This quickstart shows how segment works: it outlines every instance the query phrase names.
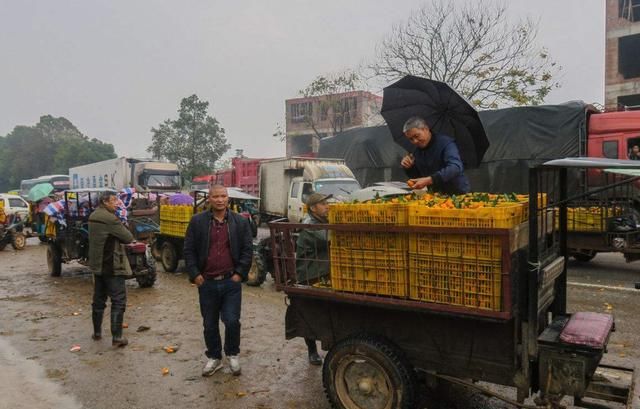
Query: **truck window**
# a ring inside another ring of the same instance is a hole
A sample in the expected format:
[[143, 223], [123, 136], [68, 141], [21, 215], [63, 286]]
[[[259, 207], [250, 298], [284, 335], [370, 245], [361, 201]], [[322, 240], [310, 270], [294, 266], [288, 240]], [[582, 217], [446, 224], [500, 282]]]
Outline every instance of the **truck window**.
[[613, 159], [617, 159], [618, 157], [618, 141], [605, 141], [603, 142], [602, 151], [603, 157]]
[[291, 198], [295, 198], [298, 197], [298, 193], [300, 186], [300, 182], [294, 182], [292, 185], [290, 195]]
[[27, 207], [26, 203], [19, 199], [15, 198], [9, 198], [9, 205], [10, 207], [19, 208], [25, 208]]

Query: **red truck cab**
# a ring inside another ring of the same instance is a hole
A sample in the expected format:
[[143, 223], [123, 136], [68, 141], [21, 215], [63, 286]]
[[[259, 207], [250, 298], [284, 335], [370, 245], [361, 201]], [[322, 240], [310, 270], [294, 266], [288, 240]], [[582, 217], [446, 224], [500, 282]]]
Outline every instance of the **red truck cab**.
[[629, 159], [629, 155], [634, 145], [640, 146], [640, 110], [626, 111], [597, 113], [590, 115], [588, 122], [588, 137], [587, 154], [591, 157], [600, 157], [612, 159]]

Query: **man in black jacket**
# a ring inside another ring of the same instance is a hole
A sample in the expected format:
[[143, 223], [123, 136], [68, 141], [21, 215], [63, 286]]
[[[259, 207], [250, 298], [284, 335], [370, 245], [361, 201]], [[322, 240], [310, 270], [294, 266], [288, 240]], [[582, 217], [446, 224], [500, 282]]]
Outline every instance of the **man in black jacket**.
[[240, 364], [238, 359], [240, 338], [241, 282], [246, 280], [252, 261], [253, 252], [251, 228], [247, 219], [229, 210], [228, 205], [229, 200], [226, 187], [219, 185], [212, 185], [209, 191], [209, 202], [211, 210], [193, 216], [189, 224], [184, 243], [184, 257], [190, 280], [198, 286], [200, 306], [203, 321], [207, 362], [202, 372], [202, 376], [210, 376], [222, 367], [222, 347], [219, 330], [219, 318], [225, 324], [225, 335], [224, 352], [228, 359], [231, 370], [234, 375], [240, 375]]

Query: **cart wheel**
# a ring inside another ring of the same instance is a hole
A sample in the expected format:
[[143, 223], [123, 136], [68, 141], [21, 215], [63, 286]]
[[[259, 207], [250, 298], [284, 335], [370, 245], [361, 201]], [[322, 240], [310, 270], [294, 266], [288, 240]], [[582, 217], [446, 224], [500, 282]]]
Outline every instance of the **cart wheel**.
[[254, 257], [248, 276], [246, 283], [249, 286], [259, 286], [264, 283], [265, 279], [265, 275], [261, 273], [261, 272], [258, 266], [257, 258]]
[[174, 272], [177, 268], [178, 263], [178, 259], [177, 252], [174, 245], [170, 242], [166, 242], [162, 245], [161, 254], [161, 261], [164, 268], [165, 272]]
[[415, 383], [413, 370], [400, 350], [387, 340], [364, 335], [344, 339], [331, 348], [325, 359], [323, 369], [323, 383], [327, 397], [334, 408], [339, 409], [405, 409], [412, 408], [414, 404], [415, 388]]
[[155, 260], [161, 260], [162, 249], [161, 246], [162, 242], [156, 238], [153, 242], [151, 246], [151, 252]]
[[572, 255], [575, 260], [579, 262], [585, 262], [585, 263], [590, 261], [596, 256], [597, 252], [598, 251], [592, 250], [584, 249], [579, 249], [574, 252], [573, 251]]
[[26, 236], [22, 233], [14, 233], [12, 239], [12, 247], [16, 250], [23, 250], [26, 246]]
[[145, 267], [147, 271], [147, 274], [141, 275], [136, 275], [136, 280], [141, 288], [149, 288], [153, 286], [155, 282], [157, 277], [156, 270], [156, 263], [151, 253], [151, 250], [147, 247], [145, 254]]
[[60, 249], [57, 245], [53, 243], [49, 243], [47, 250], [47, 264], [49, 272], [52, 277], [59, 277], [61, 274], [62, 262]]
[[3, 241], [4, 242], [0, 242], [0, 251], [4, 250], [7, 244], [7, 243]]

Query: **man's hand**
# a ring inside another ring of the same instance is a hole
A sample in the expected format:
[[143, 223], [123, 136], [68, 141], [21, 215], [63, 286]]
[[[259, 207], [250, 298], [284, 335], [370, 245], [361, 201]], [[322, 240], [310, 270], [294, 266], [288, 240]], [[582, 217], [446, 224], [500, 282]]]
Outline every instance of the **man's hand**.
[[198, 287], [200, 287], [205, 281], [204, 277], [200, 274], [194, 280], [195, 285]]
[[408, 180], [413, 183], [408, 183], [411, 187], [411, 188], [416, 190], [418, 189], [422, 189], [433, 184], [433, 182], [432, 177], [428, 176], [430, 177], [425, 177], [413, 179]]
[[235, 282], [241, 282], [242, 280], [241, 274], [235, 273], [231, 276], [231, 280]]
[[408, 169], [414, 166], [415, 161], [413, 155], [411, 154], [407, 154], [409, 155], [404, 156], [402, 160], [401, 161], [401, 166], [406, 169]]

